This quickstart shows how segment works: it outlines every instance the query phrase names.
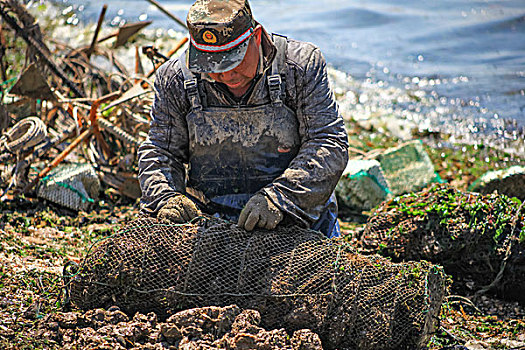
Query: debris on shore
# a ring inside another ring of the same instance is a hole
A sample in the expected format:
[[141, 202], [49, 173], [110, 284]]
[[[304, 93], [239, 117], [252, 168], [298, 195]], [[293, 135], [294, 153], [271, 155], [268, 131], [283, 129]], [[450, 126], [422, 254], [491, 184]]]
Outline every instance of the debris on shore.
[[[135, 48], [135, 66], [133, 71], [117, 57], [116, 48], [126, 44], [127, 40], [151, 22], [140, 22], [123, 26], [114, 33], [99, 39], [105, 11], [103, 10], [89, 46], [72, 47], [54, 38], [46, 38], [35, 18], [17, 0], [1, 0], [0, 13], [4, 24], [1, 29], [4, 42], [1, 67], [3, 80], [0, 114], [2, 129], [7, 129], [0, 140], [2, 195], [4, 199], [10, 199], [17, 195], [36, 195], [41, 198], [77, 211], [89, 209], [101, 190], [98, 178], [104, 186], [132, 199], [140, 198], [140, 190], [137, 179], [136, 149], [146, 136], [149, 126], [152, 97], [152, 79], [155, 69], [145, 73], [142, 63], [143, 58], [150, 59], [153, 67], [157, 67], [180, 49], [188, 41], [185, 37], [177, 42], [169, 53], [163, 55], [156, 47], [149, 45]], [[26, 54], [23, 62], [9, 62], [16, 46], [21, 45], [22, 38]], [[105, 44], [113, 38], [113, 48]]]

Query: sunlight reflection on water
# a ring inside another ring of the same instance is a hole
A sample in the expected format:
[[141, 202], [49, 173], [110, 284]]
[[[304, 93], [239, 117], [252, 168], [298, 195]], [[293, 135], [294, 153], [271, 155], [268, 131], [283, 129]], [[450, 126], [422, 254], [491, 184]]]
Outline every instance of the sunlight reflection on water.
[[[351, 2], [335, 0], [284, 0], [278, 1], [252, 0], [251, 4], [256, 18], [270, 31], [281, 33], [300, 40], [310, 41], [320, 47], [330, 65], [343, 75], [351, 75], [354, 83], [350, 84], [345, 79], [334, 82], [334, 87], [342, 92], [340, 96], [359, 94], [362, 111], [355, 108], [347, 110], [355, 116], [393, 115], [436, 129], [464, 134], [481, 141], [523, 138], [518, 129], [525, 127], [525, 4], [521, 0], [472, 2], [468, 0], [446, 1], [414, 0], [392, 1], [378, 0]], [[180, 30], [179, 26], [146, 1], [140, 0], [116, 0], [102, 1], [68, 0], [79, 14], [72, 21], [82, 18], [95, 21], [104, 2], [109, 5], [106, 20], [115, 25], [147, 18], [160, 28]], [[168, 0], [159, 2], [180, 18], [184, 19], [191, 1]]]

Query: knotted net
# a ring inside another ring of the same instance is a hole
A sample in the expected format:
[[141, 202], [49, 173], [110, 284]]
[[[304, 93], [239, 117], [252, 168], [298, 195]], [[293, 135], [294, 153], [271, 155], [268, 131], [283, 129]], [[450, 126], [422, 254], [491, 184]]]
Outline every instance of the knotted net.
[[442, 269], [427, 262], [414, 262], [395, 264], [379, 256], [361, 256], [342, 240], [327, 239], [315, 231], [293, 227], [279, 227], [273, 231], [262, 230], [246, 231], [233, 224], [213, 219], [201, 219], [194, 223], [181, 225], [164, 224], [152, 219], [141, 219], [129, 224], [112, 236], [96, 245], [71, 281], [70, 295], [72, 303], [83, 309], [116, 305], [128, 313], [156, 311], [162, 317], [179, 310], [203, 306], [236, 304], [242, 308], [257, 309], [261, 314], [263, 328], [285, 328], [288, 332], [308, 328], [319, 334], [326, 349], [413, 349], [425, 343], [432, 332], [445, 293], [444, 276]]

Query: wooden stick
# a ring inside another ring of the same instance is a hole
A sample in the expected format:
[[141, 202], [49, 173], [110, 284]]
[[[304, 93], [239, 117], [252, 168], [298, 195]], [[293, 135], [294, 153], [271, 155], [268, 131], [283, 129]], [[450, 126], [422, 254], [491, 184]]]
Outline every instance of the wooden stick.
[[85, 129], [69, 146], [65, 149], [44, 169], [37, 175], [37, 177], [26, 186], [23, 192], [26, 193], [30, 190], [37, 184], [39, 180], [43, 178], [53, 169], [64, 160], [66, 156], [70, 154], [78, 145], [92, 134], [96, 137], [104, 153], [109, 153], [109, 147], [100, 133], [100, 129], [96, 120], [98, 107], [103, 103], [107, 102], [121, 95], [119, 90], [101, 97], [92, 103], [89, 116], [90, 123], [90, 127]]
[[90, 46], [86, 53], [86, 54], [89, 59], [91, 55], [94, 51], [97, 41], [97, 38], [101, 28], [103, 20], [104, 20], [105, 14], [107, 10], [107, 6], [108, 5], [104, 4], [100, 14], [99, 17], [96, 29], [95, 30], [91, 45]]
[[37, 51], [38, 55], [42, 58], [44, 62], [51, 70], [54, 73], [63, 80], [64, 84], [68, 86], [75, 95], [79, 97], [85, 97], [84, 91], [80, 90], [78, 86], [70, 80], [63, 70], [54, 62], [48, 54], [49, 50], [46, 45], [39, 41], [29, 34], [29, 32], [24, 28], [20, 27], [16, 19], [12, 18], [0, 5], [0, 15], [12, 29], [16, 31], [18, 35], [24, 39], [27, 43]]
[[100, 132], [100, 129], [97, 122], [97, 111], [100, 104], [113, 100], [121, 95], [120, 91], [116, 91], [106, 95], [96, 100], [92, 103], [89, 115], [90, 125], [91, 130], [100, 146], [105, 157], [109, 157], [110, 153], [110, 149], [108, 145]]
[[65, 149], [44, 169], [39, 173], [36, 179], [33, 184], [35, 184], [39, 180], [43, 178], [53, 169], [60, 163], [64, 160], [66, 156], [70, 153], [84, 140], [91, 135], [91, 131], [89, 128], [85, 130]]
[[[144, 74], [144, 71], [141, 63], [140, 56], [139, 47], [137, 46], [135, 46], [135, 75]], [[139, 83], [140, 81], [139, 79], [135, 79], [135, 84]]]
[[[188, 41], [188, 37], [183, 37], [175, 46], [173, 49], [168, 52], [167, 57], [171, 57], [172, 56]], [[153, 69], [148, 73], [147, 78], [150, 78], [155, 72], [164, 62], [157, 64], [154, 69]]]
[[97, 43], [101, 43], [110, 39], [117, 36], [118, 34], [118, 32], [114, 32], [114, 33], [108, 35], [98, 40]]
[[186, 29], [188, 29], [187, 25], [181, 20], [177, 17], [161, 6], [157, 1], [153, 0], [146, 0], [155, 6], [162, 12], [172, 19], [180, 25], [184, 27]]
[[5, 66], [4, 61], [5, 49], [7, 45], [6, 44], [6, 40], [4, 36], [2, 23], [1, 25], [0, 23], [0, 69], [2, 81], [6, 81], [8, 80], [6, 72], [7, 68]]

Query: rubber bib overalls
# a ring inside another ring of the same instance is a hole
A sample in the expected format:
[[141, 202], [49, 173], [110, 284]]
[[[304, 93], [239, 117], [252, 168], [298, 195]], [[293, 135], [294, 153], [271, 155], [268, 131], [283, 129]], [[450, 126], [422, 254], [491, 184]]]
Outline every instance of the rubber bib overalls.
[[[231, 220], [237, 220], [239, 213], [251, 196], [281, 175], [298, 152], [300, 145], [300, 139], [298, 131], [298, 123], [295, 113], [283, 103], [283, 84], [279, 71], [280, 65], [284, 64], [286, 48], [286, 38], [273, 35], [278, 50], [267, 78], [270, 100], [267, 104], [255, 106], [203, 106], [203, 93], [199, 88], [197, 79], [187, 68], [183, 67], [184, 85], [192, 108], [186, 117], [189, 136], [189, 163], [187, 187], [205, 196], [207, 203], [202, 207]], [[340, 231], [336, 219], [337, 207], [334, 194], [326, 204], [326, 209], [312, 228], [320, 231], [329, 237], [340, 236]]]

